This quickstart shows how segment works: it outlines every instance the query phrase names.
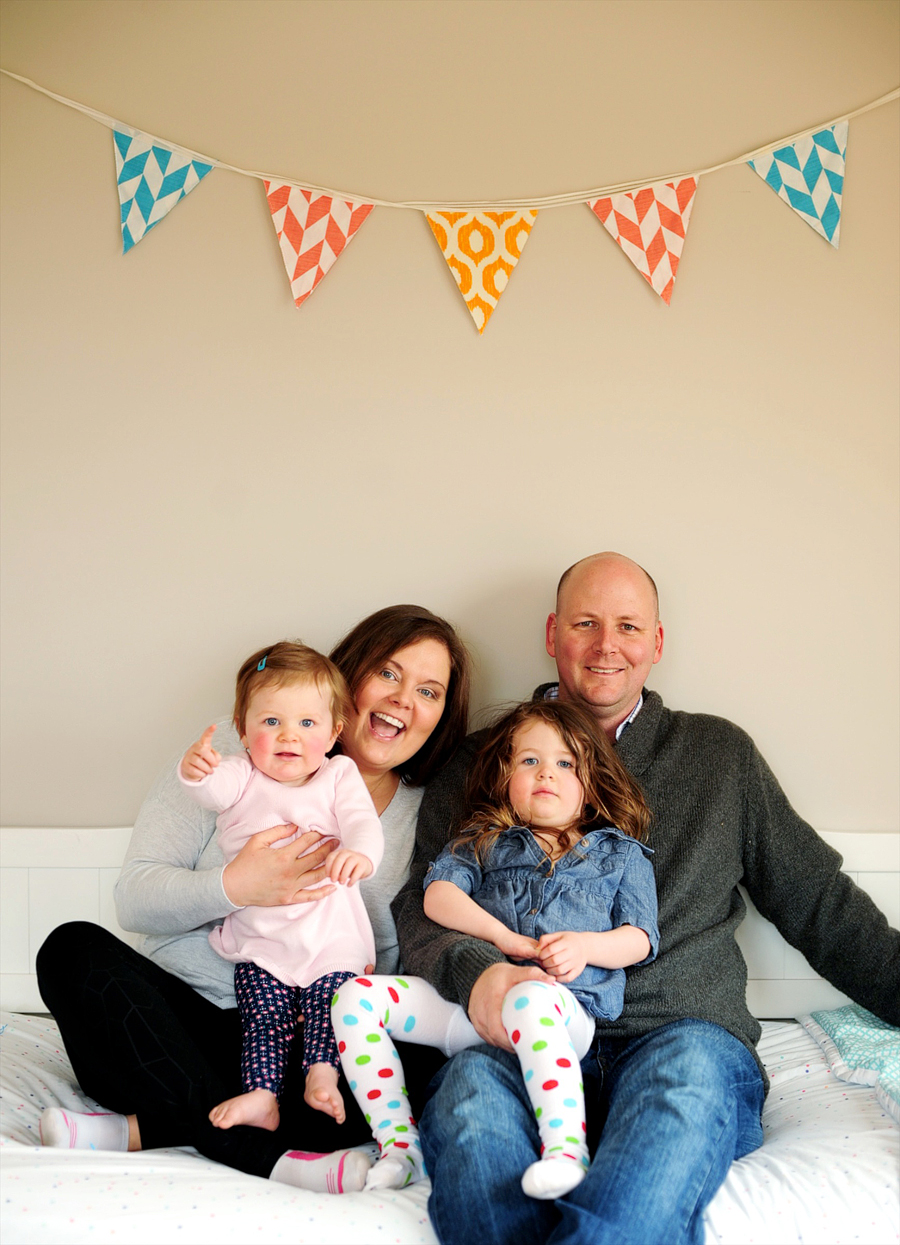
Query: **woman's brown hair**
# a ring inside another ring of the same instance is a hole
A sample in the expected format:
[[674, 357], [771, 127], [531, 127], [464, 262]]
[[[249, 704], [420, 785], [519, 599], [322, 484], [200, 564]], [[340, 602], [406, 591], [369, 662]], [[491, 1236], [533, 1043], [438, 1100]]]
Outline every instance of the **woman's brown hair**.
[[639, 787], [623, 766], [612, 745], [591, 714], [577, 704], [555, 700], [524, 702], [495, 721], [469, 772], [466, 790], [466, 812], [463, 822], [464, 830], [455, 842], [471, 844], [479, 861], [485, 863], [497, 838], [507, 830], [523, 823], [508, 799], [509, 784], [515, 762], [514, 746], [516, 733], [531, 722], [544, 722], [555, 729], [576, 759], [576, 772], [585, 792], [585, 806], [579, 823], [558, 836], [565, 851], [575, 840], [572, 830], [583, 832], [609, 824], [640, 841], [645, 841], [651, 816]]
[[330, 657], [346, 678], [353, 700], [365, 679], [379, 671], [398, 650], [426, 639], [436, 640], [446, 648], [450, 662], [450, 674], [444, 710], [433, 732], [415, 754], [396, 769], [406, 785], [424, 785], [443, 767], [465, 736], [467, 730], [470, 681], [470, 660], [468, 652], [451, 624], [423, 607], [415, 605], [395, 605], [375, 612], [357, 624], [332, 650]]

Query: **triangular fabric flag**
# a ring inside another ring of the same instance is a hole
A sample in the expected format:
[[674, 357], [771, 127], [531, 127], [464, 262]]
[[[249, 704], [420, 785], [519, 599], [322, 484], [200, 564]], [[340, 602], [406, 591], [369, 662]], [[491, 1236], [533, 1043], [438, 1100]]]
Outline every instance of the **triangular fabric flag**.
[[440, 211], [425, 215], [478, 329], [482, 334], [519, 259], [537, 216], [537, 209], [502, 211]]
[[676, 275], [689, 223], [698, 183], [697, 177], [689, 177], [676, 182], [659, 182], [631, 191], [589, 201], [588, 205], [635, 266], [666, 304], [670, 304]]
[[194, 188], [212, 169], [213, 165], [199, 161], [179, 150], [170, 148], [129, 127], [118, 125], [113, 130], [115, 156], [124, 255], [170, 212], [173, 207]]
[[835, 247], [839, 247], [841, 207], [849, 123], [845, 121], [804, 136], [789, 145], [767, 153], [748, 162], [749, 166], [816, 231]]
[[265, 186], [269, 206], [295, 302], [298, 308], [310, 295], [329, 270], [375, 206], [365, 202], [331, 197], [309, 189], [266, 181]]

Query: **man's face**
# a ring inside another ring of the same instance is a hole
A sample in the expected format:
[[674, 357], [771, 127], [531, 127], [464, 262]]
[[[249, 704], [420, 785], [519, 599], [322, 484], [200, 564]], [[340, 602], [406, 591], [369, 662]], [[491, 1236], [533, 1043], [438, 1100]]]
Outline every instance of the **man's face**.
[[547, 651], [556, 660], [560, 683], [559, 698], [581, 701], [610, 732], [628, 716], [636, 703], [650, 669], [662, 657], [663, 631], [657, 619], [655, 594], [644, 572], [630, 560], [614, 555], [605, 555], [577, 566], [564, 585], [556, 611], [547, 620]]

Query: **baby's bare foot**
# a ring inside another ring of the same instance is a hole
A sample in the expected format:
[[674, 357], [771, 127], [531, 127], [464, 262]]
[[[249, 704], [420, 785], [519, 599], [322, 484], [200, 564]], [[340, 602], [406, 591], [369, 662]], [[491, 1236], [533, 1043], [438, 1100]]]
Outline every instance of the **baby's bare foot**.
[[273, 1131], [278, 1128], [280, 1115], [277, 1097], [270, 1091], [265, 1089], [257, 1089], [222, 1102], [209, 1113], [209, 1119], [214, 1126], [225, 1129], [238, 1125], [249, 1125]]
[[304, 1098], [307, 1104], [314, 1108], [332, 1116], [338, 1124], [345, 1121], [345, 1110], [342, 1097], [338, 1090], [338, 1072], [332, 1065], [323, 1063], [312, 1064], [307, 1073], [304, 1094]]

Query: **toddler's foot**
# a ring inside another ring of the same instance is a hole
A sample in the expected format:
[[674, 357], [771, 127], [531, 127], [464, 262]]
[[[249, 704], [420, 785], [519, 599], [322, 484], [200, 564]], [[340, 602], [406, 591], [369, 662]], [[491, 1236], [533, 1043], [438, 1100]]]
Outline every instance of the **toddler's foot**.
[[222, 1102], [209, 1113], [209, 1119], [214, 1126], [225, 1129], [238, 1125], [248, 1125], [273, 1131], [278, 1128], [280, 1117], [278, 1101], [274, 1093], [265, 1089], [256, 1089]]
[[40, 1135], [42, 1144], [49, 1147], [117, 1151], [127, 1152], [129, 1137], [128, 1116], [111, 1113], [78, 1113], [58, 1108], [47, 1108], [42, 1114], [40, 1122]]
[[318, 1063], [310, 1066], [306, 1076], [304, 1095], [304, 1099], [308, 1105], [333, 1117], [337, 1123], [344, 1123], [346, 1116], [343, 1100], [338, 1088], [338, 1071], [332, 1065], [325, 1063]]
[[366, 1190], [386, 1189], [400, 1189], [417, 1182], [425, 1176], [424, 1160], [417, 1141], [407, 1150], [400, 1150], [390, 1146], [385, 1153], [370, 1169], [366, 1178], [365, 1186]]
[[537, 1199], [552, 1200], [563, 1196], [577, 1186], [586, 1176], [586, 1168], [578, 1162], [561, 1159], [543, 1159], [528, 1167], [522, 1177], [521, 1184], [523, 1190], [527, 1195]]

